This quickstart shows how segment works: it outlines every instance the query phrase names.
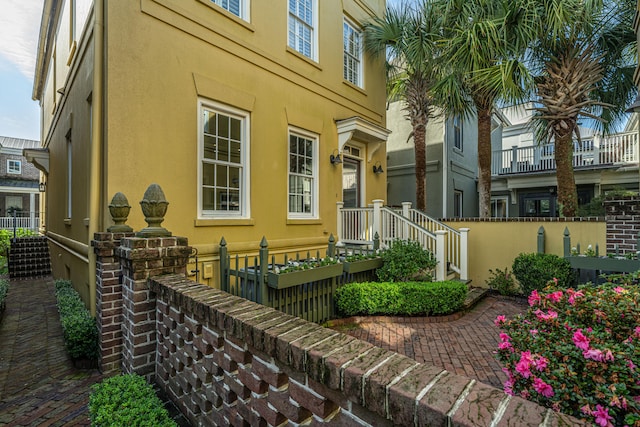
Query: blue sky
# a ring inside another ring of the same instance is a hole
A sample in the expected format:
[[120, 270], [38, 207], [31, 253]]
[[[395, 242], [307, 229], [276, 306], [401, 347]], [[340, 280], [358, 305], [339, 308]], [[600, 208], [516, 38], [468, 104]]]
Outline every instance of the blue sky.
[[2, 13], [0, 13], [0, 136], [4, 136], [40, 140], [40, 116], [38, 103], [31, 100], [38, 33], [44, 0], [2, 0]]

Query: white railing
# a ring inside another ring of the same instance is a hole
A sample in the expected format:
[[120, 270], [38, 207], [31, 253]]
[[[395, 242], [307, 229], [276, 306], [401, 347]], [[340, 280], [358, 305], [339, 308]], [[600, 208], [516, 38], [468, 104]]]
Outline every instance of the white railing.
[[434, 219], [419, 211], [411, 209], [411, 202], [405, 202], [401, 210], [382, 207], [382, 200], [373, 200], [373, 208], [343, 208], [342, 202], [338, 202], [338, 239], [340, 243], [355, 244], [373, 244], [374, 236], [378, 233], [381, 247], [389, 247], [395, 239], [418, 241], [423, 248], [432, 252], [438, 261], [436, 269], [436, 280], [445, 280], [447, 267], [457, 272], [462, 280], [468, 280], [467, 229], [456, 230]]
[[[632, 163], [637, 163], [640, 157], [638, 135], [636, 131], [611, 135], [605, 138], [595, 137], [584, 139], [579, 143], [574, 141], [573, 167], [577, 169], [586, 169], [605, 166]], [[515, 146], [510, 149], [492, 152], [492, 176], [517, 173], [528, 173], [555, 170], [554, 144], [547, 144], [538, 146], [519, 147]]]
[[15, 228], [29, 229], [33, 231], [37, 231], [40, 226], [40, 217], [0, 217], [0, 229], [6, 229], [13, 230], [15, 226]]

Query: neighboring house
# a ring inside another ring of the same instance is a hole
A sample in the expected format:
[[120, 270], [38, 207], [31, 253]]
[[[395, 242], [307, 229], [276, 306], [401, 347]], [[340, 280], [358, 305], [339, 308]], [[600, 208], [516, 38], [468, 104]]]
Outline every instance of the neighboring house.
[[[492, 217], [554, 217], [559, 215], [559, 207], [557, 201], [557, 182], [553, 143], [538, 144], [531, 126], [532, 108], [531, 104], [523, 104], [502, 109], [508, 123], [503, 132], [502, 147], [494, 150], [492, 161]], [[639, 157], [638, 132], [638, 118], [633, 115], [622, 132], [603, 137], [586, 127], [580, 127], [581, 141], [575, 140], [573, 161], [574, 173], [580, 205], [586, 205], [595, 197], [617, 189], [637, 191], [639, 180], [638, 161]]]
[[[459, 117], [446, 117], [441, 114], [434, 114], [428, 123], [426, 133], [426, 214], [434, 218], [475, 217], [479, 214], [477, 182], [478, 175], [477, 154], [477, 122], [474, 117], [464, 120]], [[388, 195], [390, 205], [399, 205], [403, 202], [410, 201], [415, 205], [416, 195], [414, 143], [410, 136], [412, 129], [404, 111], [402, 102], [396, 101], [388, 106], [387, 116], [388, 126], [392, 131], [387, 143]], [[502, 135], [503, 117], [498, 113], [493, 116], [492, 129], [492, 146], [499, 146]]]
[[13, 228], [15, 216], [16, 227], [29, 229], [37, 231], [39, 227], [40, 211], [39, 194], [40, 172], [22, 155], [23, 149], [40, 148], [39, 141], [0, 136], [0, 228]]
[[132, 207], [128, 222], [137, 231], [146, 226], [138, 203], [151, 182], [161, 185], [170, 204], [163, 226], [178, 236], [185, 236], [198, 251], [200, 280], [213, 285], [219, 274], [215, 265], [220, 239], [224, 236], [232, 253], [256, 253], [263, 235], [268, 239], [270, 250], [278, 252], [304, 247], [325, 248], [330, 235], [337, 232], [336, 202], [362, 207], [386, 196], [386, 180], [372, 169], [377, 163], [386, 169], [385, 86], [384, 63], [362, 54], [360, 25], [384, 11], [385, 0], [293, 0], [263, 1], [241, 0], [151, 0], [131, 1], [45, 0], [41, 27], [33, 95], [41, 103], [43, 148], [28, 155], [46, 175], [47, 236], [50, 242], [54, 276], [70, 278], [87, 303], [94, 300], [95, 278], [91, 238], [113, 224], [107, 208], [115, 192], [124, 192]]

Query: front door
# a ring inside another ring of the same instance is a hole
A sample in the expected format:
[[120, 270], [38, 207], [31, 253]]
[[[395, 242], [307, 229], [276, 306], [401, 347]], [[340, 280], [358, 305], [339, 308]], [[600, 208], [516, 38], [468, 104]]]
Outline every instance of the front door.
[[361, 164], [360, 160], [344, 156], [343, 157], [343, 200], [345, 208], [351, 208], [360, 207], [361, 194], [361, 184], [360, 180], [361, 170]]

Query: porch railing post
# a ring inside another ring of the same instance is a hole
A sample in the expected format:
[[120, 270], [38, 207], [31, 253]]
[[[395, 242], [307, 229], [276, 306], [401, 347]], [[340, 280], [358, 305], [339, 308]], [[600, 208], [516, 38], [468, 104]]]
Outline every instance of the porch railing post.
[[514, 173], [518, 172], [518, 158], [517, 160], [518, 154], [518, 146], [513, 145], [515, 146], [512, 146], [512, 151], [511, 168], [511, 172]]
[[[410, 215], [410, 211], [412, 204], [411, 202], [402, 202], [402, 215], [406, 218], [410, 220], [411, 220]], [[408, 222], [404, 222], [403, 227], [403, 233], [402, 238], [407, 239], [408, 239], [409, 233], [409, 226]]]
[[436, 254], [435, 254], [437, 262], [436, 269], [436, 281], [441, 281], [445, 280], [446, 274], [447, 265], [446, 238], [447, 231], [443, 230], [435, 230], [436, 238]]
[[260, 243], [259, 260], [259, 270], [258, 281], [259, 293], [257, 302], [261, 304], [266, 305], [268, 296], [267, 293], [268, 291], [267, 286], [266, 277], [268, 270], [268, 264], [269, 260], [268, 253], [268, 243], [264, 235]]
[[384, 201], [381, 199], [373, 200], [373, 228], [371, 236], [372, 240], [376, 232], [380, 235], [383, 241], [388, 236], [384, 236], [382, 232], [381, 210]]
[[539, 226], [541, 227], [538, 229], [537, 238], [537, 252], [541, 254], [545, 254], [545, 231], [543, 226]]
[[329, 238], [328, 245], [327, 255], [330, 259], [331, 258], [335, 257], [336, 251], [335, 239], [332, 233]]
[[461, 228], [460, 230], [460, 279], [465, 281], [469, 279], [468, 268], [468, 234], [470, 230], [469, 228]]
[[344, 236], [343, 231], [342, 214], [342, 210], [344, 206], [344, 202], [340, 201], [338, 201], [337, 203], [336, 201], [337, 209], [337, 216], [336, 231], [337, 239], [335, 240], [340, 241]]
[[567, 226], [566, 228], [565, 226], [563, 241], [563, 247], [564, 257], [566, 257], [570, 256], [571, 252], [571, 248], [570, 233]]
[[229, 288], [228, 261], [228, 256], [227, 245], [226, 240], [222, 236], [220, 243], [219, 254], [220, 276], [220, 287], [224, 292], [229, 292]]

